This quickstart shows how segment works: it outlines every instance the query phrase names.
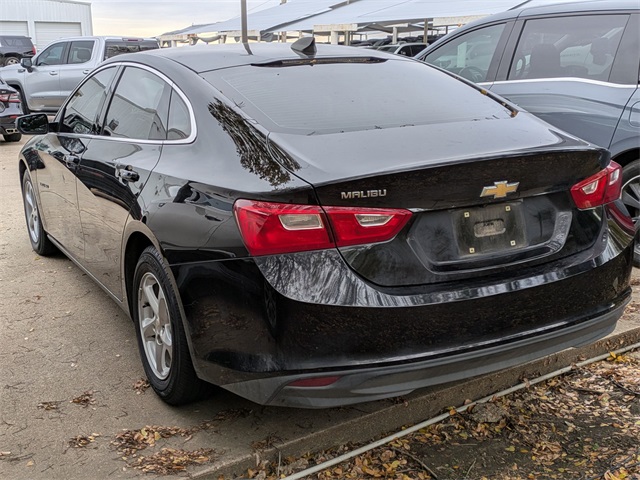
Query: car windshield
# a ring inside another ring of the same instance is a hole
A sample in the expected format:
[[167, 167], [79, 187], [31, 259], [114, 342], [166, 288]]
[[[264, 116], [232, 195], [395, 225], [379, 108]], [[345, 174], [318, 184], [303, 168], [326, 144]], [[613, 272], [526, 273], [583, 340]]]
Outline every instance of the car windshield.
[[395, 60], [366, 63], [349, 63], [342, 59], [335, 63], [309, 64], [283, 67], [245, 66], [202, 73], [203, 78], [212, 84], [247, 114], [271, 131], [302, 134], [315, 134], [398, 127], [424, 124], [508, 118], [512, 113], [501, 104], [462, 82], [454, 80], [448, 75], [420, 62]]

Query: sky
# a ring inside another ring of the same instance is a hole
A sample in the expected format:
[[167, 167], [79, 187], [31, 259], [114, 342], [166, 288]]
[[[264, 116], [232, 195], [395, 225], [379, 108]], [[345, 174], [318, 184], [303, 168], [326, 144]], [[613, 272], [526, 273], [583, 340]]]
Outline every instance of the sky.
[[[240, 15], [240, 0], [136, 0], [83, 0], [91, 3], [94, 35], [115, 35], [148, 37], [187, 27], [193, 24], [206, 24], [226, 20]], [[279, 5], [281, 0], [247, 0], [247, 9], [249, 13]]]

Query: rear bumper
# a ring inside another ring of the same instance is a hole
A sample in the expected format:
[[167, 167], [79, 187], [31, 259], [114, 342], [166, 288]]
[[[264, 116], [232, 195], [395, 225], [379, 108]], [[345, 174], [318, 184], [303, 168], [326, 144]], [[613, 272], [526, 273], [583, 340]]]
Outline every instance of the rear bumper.
[[[530, 361], [560, 350], [590, 343], [612, 331], [630, 295], [629, 283], [632, 264], [633, 235], [611, 219], [592, 249], [542, 266], [515, 268], [501, 274], [434, 286], [407, 287], [400, 291], [378, 287], [357, 276], [336, 250], [267, 257], [191, 263], [172, 266], [186, 316], [186, 327], [195, 368], [200, 377], [258, 403], [314, 408], [342, 405], [401, 395], [421, 387], [462, 379]], [[325, 387], [288, 387], [295, 380], [339, 375], [340, 379]]]
[[[261, 404], [305, 408], [325, 408], [369, 401], [407, 394], [418, 388], [455, 381], [525, 363], [564, 349], [591, 343], [613, 331], [616, 323], [630, 297], [629, 292], [620, 298], [608, 311], [593, 318], [524, 339], [467, 352], [412, 363], [382, 367], [340, 371], [325, 371], [320, 374], [302, 374], [247, 381], [222, 386], [230, 391]], [[330, 385], [322, 387], [293, 387], [287, 385], [297, 380], [338, 375], [340, 379]]]

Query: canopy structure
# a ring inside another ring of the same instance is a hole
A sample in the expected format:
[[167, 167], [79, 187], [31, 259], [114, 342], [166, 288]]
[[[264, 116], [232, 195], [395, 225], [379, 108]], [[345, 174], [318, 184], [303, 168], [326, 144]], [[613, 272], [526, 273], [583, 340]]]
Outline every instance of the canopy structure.
[[[287, 0], [286, 3], [250, 14], [247, 16], [248, 34], [250, 39], [270, 41], [283, 32], [313, 33], [331, 34], [332, 43], [337, 42], [337, 34], [344, 33], [347, 40], [350, 33], [378, 31], [393, 33], [395, 38], [397, 32], [423, 30], [426, 34], [429, 27], [460, 25], [484, 16], [503, 11], [525, 4], [530, 5], [563, 0], [450, 0], [445, 2], [441, 0]], [[223, 41], [228, 37], [241, 37], [241, 21], [240, 17], [212, 24], [196, 25], [178, 31], [165, 33], [158, 38], [163, 42], [188, 41], [193, 44], [199, 40], [207, 42], [217, 40]]]

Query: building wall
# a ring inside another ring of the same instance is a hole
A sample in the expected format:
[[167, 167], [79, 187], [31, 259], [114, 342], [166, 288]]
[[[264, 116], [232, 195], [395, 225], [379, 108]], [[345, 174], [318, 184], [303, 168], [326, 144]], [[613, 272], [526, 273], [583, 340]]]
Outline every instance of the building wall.
[[70, 34], [77, 34], [85, 36], [93, 34], [92, 24], [91, 7], [90, 3], [70, 0], [0, 0], [0, 34], [21, 34], [30, 36], [38, 51], [42, 50], [47, 43]]

